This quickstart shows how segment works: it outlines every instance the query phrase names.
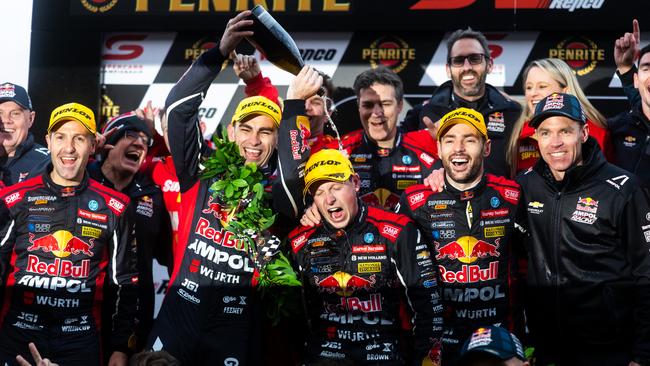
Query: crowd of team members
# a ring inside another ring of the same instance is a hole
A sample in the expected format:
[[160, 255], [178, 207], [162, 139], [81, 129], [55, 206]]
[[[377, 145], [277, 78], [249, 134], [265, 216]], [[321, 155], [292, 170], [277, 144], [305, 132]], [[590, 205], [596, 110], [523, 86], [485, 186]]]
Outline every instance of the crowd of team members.
[[[219, 45], [201, 55], [172, 89], [161, 112], [151, 106], [113, 118], [99, 133], [92, 110], [73, 102], [52, 110], [46, 137], [48, 148], [37, 145], [29, 131], [36, 113], [24, 88], [7, 82], [0, 87], [3, 189], [0, 193], [0, 271], [3, 291], [0, 319], [0, 364], [122, 365], [151, 363], [168, 364], [242, 365], [248, 364], [527, 365], [530, 360], [517, 336], [532, 349], [536, 365], [650, 365], [650, 87], [650, 47], [639, 49], [638, 24], [615, 43], [614, 57], [631, 109], [608, 120], [589, 103], [569, 65], [558, 59], [533, 60], [523, 72], [524, 100], [523, 107], [485, 81], [493, 63], [484, 35], [469, 29], [455, 31], [448, 40], [447, 74], [451, 80], [438, 87], [427, 102], [413, 107], [400, 124], [404, 90], [399, 76], [383, 67], [362, 72], [354, 83], [362, 128], [337, 139], [322, 132], [333, 104], [316, 93], [323, 86], [327, 97], [333, 95], [332, 83], [308, 65], [293, 79], [283, 102], [253, 57], [233, 53], [250, 25], [245, 11], [229, 21]], [[202, 179], [202, 163], [214, 152], [203, 136], [198, 110], [208, 89], [229, 57], [236, 73], [246, 84], [246, 94], [226, 128], [244, 160], [259, 167], [277, 220], [270, 232], [281, 238], [302, 283], [299, 315], [272, 325], [256, 287], [259, 268], [225, 228], [228, 219], [210, 186], [219, 178]], [[169, 267], [170, 285], [155, 322], [152, 259]], [[160, 115], [162, 136], [153, 127]]]

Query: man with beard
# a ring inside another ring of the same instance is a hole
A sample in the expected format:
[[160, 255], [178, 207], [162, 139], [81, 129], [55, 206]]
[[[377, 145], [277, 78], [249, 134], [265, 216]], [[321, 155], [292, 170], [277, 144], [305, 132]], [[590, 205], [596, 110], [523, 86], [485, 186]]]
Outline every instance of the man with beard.
[[447, 42], [447, 62], [446, 67], [447, 75], [451, 80], [440, 85], [426, 104], [417, 106], [410, 111], [401, 127], [408, 131], [427, 128], [435, 131], [435, 126], [442, 116], [451, 111], [460, 107], [470, 108], [482, 113], [487, 126], [488, 136], [492, 143], [490, 156], [485, 159], [485, 165], [486, 171], [499, 176], [509, 176], [509, 171], [506, 159], [506, 147], [512, 133], [513, 127], [521, 112], [521, 106], [516, 102], [511, 100], [492, 86], [486, 83], [487, 74], [492, 70], [493, 63], [485, 36], [481, 33], [468, 28], [455, 31], [449, 38]]
[[[172, 237], [170, 219], [166, 212], [161, 190], [155, 185], [149, 175], [139, 171], [152, 144], [152, 132], [149, 126], [133, 112], [129, 112], [109, 120], [103, 131], [106, 141], [101, 160], [88, 165], [88, 172], [91, 177], [103, 185], [121, 192], [131, 199], [130, 216], [134, 225], [134, 238], [138, 255], [139, 289], [139, 307], [135, 349], [139, 351], [143, 348], [152, 325], [154, 312], [154, 289], [152, 268], [154, 255], [162, 265], [169, 265], [171, 257], [171, 243]], [[106, 288], [106, 297], [111, 300], [117, 296], [113, 285]], [[113, 309], [104, 309], [105, 322], [109, 320]], [[106, 329], [105, 338], [110, 334], [110, 329]]]
[[439, 265], [441, 293], [444, 307], [443, 365], [453, 365], [457, 360], [462, 343], [476, 328], [492, 325], [501, 325], [519, 334], [523, 328], [522, 312], [515, 304], [518, 277], [516, 247], [521, 247], [519, 241], [521, 233], [517, 228], [518, 204], [520, 192], [519, 186], [513, 181], [484, 172], [484, 159], [490, 155], [491, 147], [483, 117], [479, 112], [465, 108], [459, 108], [447, 114], [442, 118], [438, 134], [438, 149], [444, 169], [444, 188], [439, 192], [433, 192], [422, 184], [407, 188], [401, 198], [397, 211], [412, 218], [424, 234]]
[[50, 161], [48, 149], [34, 142], [34, 137], [29, 131], [34, 121], [35, 115], [30, 98], [26, 90], [20, 86], [10, 83], [2, 83], [0, 87], [0, 179], [6, 185], [11, 185], [43, 173]]

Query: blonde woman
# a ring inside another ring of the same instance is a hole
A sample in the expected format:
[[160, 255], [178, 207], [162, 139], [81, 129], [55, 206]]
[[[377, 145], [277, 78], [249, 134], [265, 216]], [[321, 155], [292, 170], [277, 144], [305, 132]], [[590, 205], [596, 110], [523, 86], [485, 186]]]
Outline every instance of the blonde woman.
[[533, 61], [524, 69], [523, 81], [525, 101], [522, 114], [516, 123], [507, 148], [507, 157], [512, 176], [531, 167], [536, 163], [540, 156], [534, 129], [527, 124], [534, 113], [535, 107], [540, 100], [554, 92], [572, 94], [578, 98], [588, 120], [589, 134], [597, 140], [607, 158], [610, 154], [609, 136], [606, 127], [606, 119], [588, 100], [582, 90], [572, 70], [563, 60], [555, 58], [547, 58]]

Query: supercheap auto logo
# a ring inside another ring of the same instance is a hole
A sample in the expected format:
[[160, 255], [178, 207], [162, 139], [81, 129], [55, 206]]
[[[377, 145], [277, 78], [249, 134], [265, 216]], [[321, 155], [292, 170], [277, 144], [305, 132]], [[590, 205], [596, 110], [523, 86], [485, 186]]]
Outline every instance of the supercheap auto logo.
[[398, 73], [406, 67], [410, 61], [415, 60], [416, 54], [415, 49], [410, 47], [403, 39], [395, 36], [384, 36], [373, 41], [368, 48], [362, 49], [362, 59], [369, 61], [372, 68], [382, 65], [387, 67]]
[[549, 57], [563, 59], [571, 67], [578, 76], [583, 76], [594, 70], [599, 62], [605, 61], [605, 50], [601, 48], [594, 42], [586, 37], [578, 36], [572, 36], [561, 41], [556, 47], [549, 50]]

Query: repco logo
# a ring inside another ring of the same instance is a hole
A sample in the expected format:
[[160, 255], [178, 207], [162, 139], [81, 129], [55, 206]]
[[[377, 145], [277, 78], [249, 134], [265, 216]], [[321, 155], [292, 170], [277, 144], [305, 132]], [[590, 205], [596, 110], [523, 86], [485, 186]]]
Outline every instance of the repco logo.
[[306, 175], [310, 172], [316, 168], [320, 166], [329, 165], [336, 166], [334, 165], [338, 165], [342, 164], [338, 161], [332, 160], [328, 160], [324, 161], [318, 161], [316, 162], [312, 165], [310, 167], [306, 168], [305, 175]]
[[[570, 13], [577, 9], [600, 9], [604, 3], [604, 0], [520, 0], [516, 1], [508, 0], [495, 0], [495, 9], [555, 9], [568, 10]], [[459, 9], [467, 7], [475, 3], [477, 0], [421, 0], [409, 8], [412, 10], [440, 10]]]
[[335, 57], [336, 53], [336, 49], [300, 49], [300, 54], [304, 61], [331, 61]]

